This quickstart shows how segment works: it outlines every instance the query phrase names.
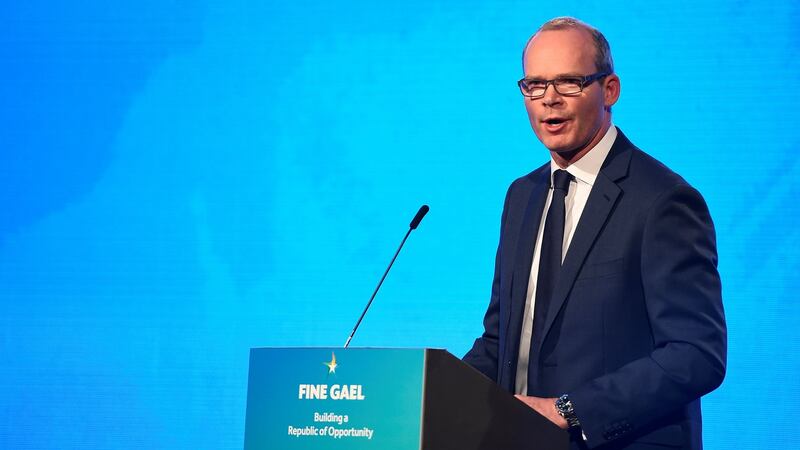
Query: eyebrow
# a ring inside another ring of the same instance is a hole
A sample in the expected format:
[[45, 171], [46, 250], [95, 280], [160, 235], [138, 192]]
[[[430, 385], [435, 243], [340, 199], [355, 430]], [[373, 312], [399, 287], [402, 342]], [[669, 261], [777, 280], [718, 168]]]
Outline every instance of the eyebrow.
[[[574, 73], [566, 73], [558, 74], [552, 79], [565, 78], [582, 78], [585, 76], [584, 75], [576, 73], [572, 72]], [[525, 76], [524, 79], [529, 79], [546, 80], [546, 78], [539, 76]]]

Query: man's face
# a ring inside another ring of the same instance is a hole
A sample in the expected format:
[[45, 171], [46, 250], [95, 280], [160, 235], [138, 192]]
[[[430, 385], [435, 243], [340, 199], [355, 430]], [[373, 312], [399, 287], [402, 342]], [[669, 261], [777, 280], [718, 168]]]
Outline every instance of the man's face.
[[[525, 104], [532, 128], [543, 145], [568, 161], [574, 162], [601, 140], [610, 123], [610, 108], [616, 101], [619, 95], [619, 81], [615, 74], [585, 86], [580, 94], [569, 96], [558, 94], [550, 84], [543, 98], [537, 99], [524, 98]], [[525, 77], [547, 80], [568, 76], [588, 76], [598, 71], [595, 65], [595, 50], [591, 36], [587, 31], [580, 29], [540, 31], [530, 42], [525, 52], [523, 61]]]

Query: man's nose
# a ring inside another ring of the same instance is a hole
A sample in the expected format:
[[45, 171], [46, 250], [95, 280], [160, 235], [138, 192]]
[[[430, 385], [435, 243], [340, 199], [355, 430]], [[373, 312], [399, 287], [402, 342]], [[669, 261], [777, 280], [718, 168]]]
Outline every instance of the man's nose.
[[544, 95], [541, 100], [545, 106], [553, 106], [562, 102], [563, 102], [563, 98], [557, 91], [553, 83], [550, 83], [546, 86]]

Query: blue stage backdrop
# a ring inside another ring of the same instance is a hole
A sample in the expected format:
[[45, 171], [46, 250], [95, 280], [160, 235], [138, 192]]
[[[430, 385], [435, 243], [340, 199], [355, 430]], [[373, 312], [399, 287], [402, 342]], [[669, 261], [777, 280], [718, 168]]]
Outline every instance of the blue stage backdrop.
[[353, 346], [442, 347], [462, 356], [478, 333], [489, 294], [502, 204], [508, 182], [545, 162], [547, 155], [530, 130], [517, 86], [522, 45], [540, 23], [557, 15], [575, 15], [604, 30], [611, 43], [623, 91], [613, 119], [633, 141], [682, 174], [705, 194], [716, 223], [730, 337], [729, 370], [724, 386], [703, 400], [707, 449], [792, 447], [800, 414], [800, 356], [799, 262], [800, 132], [800, 5], [795, 1], [590, 2], [462, 1], [344, 2], [148, 1], [4, 2], [0, 10], [0, 449], [237, 449], [243, 444], [248, 355], [251, 346], [341, 346], [418, 207], [427, 202], [432, 211], [406, 245]]

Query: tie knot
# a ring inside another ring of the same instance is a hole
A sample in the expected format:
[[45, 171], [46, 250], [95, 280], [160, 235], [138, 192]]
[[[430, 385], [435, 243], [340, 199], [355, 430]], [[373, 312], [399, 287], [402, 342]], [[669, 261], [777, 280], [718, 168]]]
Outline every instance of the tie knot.
[[567, 171], [559, 169], [554, 172], [553, 177], [553, 189], [561, 190], [565, 192], [569, 192], [569, 184], [573, 177]]

